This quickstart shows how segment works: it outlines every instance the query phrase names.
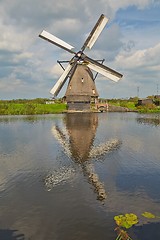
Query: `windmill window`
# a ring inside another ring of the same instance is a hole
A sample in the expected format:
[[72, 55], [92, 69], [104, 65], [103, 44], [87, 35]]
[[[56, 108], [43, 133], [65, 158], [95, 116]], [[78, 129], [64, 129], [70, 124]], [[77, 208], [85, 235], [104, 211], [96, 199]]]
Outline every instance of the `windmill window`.
[[93, 89], [92, 88], [92, 93], [95, 94], [95, 90]]
[[82, 84], [84, 82], [84, 78], [81, 78]]
[[71, 91], [71, 84], [69, 88]]

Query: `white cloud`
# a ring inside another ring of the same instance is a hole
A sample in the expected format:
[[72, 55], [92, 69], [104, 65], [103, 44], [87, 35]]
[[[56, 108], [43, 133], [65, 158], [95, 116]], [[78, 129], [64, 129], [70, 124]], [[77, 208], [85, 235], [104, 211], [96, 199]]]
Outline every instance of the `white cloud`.
[[[84, 0], [80, 1], [74, 0], [58, 0], [48, 0], [44, 1], [40, 0], [6, 0], [1, 1], [0, 10], [1, 17], [0, 22], [0, 29], [1, 33], [0, 38], [0, 94], [1, 98], [10, 98], [12, 93], [19, 98], [20, 94], [27, 96], [27, 91], [29, 96], [35, 96], [36, 94], [48, 96], [50, 88], [55, 81], [60, 77], [61, 69], [56, 63], [57, 60], [70, 60], [72, 55], [37, 37], [40, 32], [43, 28], [79, 49], [82, 45], [101, 13], [104, 13], [110, 20], [91, 51], [85, 51], [88, 55], [97, 59], [105, 58], [108, 66], [124, 74], [124, 78], [117, 87], [111, 83], [107, 83], [110, 88], [118, 92], [118, 86], [121, 91], [122, 95], [126, 92], [131, 93], [131, 87], [138, 82], [142, 85], [146, 77], [148, 84], [151, 78], [155, 78], [155, 82], [159, 76], [159, 65], [158, 61], [160, 50], [159, 42], [158, 21], [156, 26], [151, 26], [144, 29], [135, 29], [134, 26], [128, 26], [127, 20], [124, 26], [117, 22], [112, 23], [118, 10], [123, 9], [127, 12], [127, 7], [135, 6], [145, 12], [145, 9], [155, 4], [159, 7], [158, 1], [148, 0], [121, 0], [117, 2], [116, 0], [99, 0], [98, 2], [94, 0]], [[102, 90], [101, 94], [103, 94], [103, 88], [100, 81], [99, 85]], [[99, 75], [99, 80], [104, 78]], [[136, 83], [133, 78], [136, 77]]]
[[123, 53], [122, 54], [117, 56], [116, 61], [119, 66], [123, 63], [123, 67], [124, 65], [126, 69], [135, 69], [144, 67], [146, 67], [144, 68], [153, 66], [155, 67], [160, 65], [159, 59], [160, 53], [160, 44], [157, 44], [157, 45], [151, 48], [147, 49], [139, 50], [131, 54]]

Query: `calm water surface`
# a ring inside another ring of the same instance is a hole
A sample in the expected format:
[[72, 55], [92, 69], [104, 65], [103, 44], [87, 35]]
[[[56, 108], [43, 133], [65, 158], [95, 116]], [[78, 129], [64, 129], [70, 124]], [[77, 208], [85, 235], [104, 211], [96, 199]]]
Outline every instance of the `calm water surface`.
[[[34, 116], [0, 116], [0, 239], [5, 240], [17, 239], [44, 240], [116, 240], [114, 216], [127, 213], [136, 213], [140, 219], [139, 224], [127, 231], [134, 240], [149, 240], [160, 239], [160, 219], [154, 219], [148, 220], [141, 217], [141, 213], [147, 211], [160, 216], [160, 115], [140, 115], [136, 113], [118, 113], [84, 114], [73, 114]], [[99, 200], [99, 192], [96, 187], [100, 185], [105, 197], [104, 201]], [[93, 175], [97, 180], [92, 181]]]

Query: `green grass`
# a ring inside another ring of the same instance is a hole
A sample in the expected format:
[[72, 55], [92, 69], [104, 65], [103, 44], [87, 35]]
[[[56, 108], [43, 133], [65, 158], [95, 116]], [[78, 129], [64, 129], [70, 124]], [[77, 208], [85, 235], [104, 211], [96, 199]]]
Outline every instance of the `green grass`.
[[125, 107], [131, 110], [136, 111], [140, 113], [160, 113], [160, 107], [159, 107], [154, 104], [149, 104], [142, 106], [137, 106], [137, 101], [121, 100], [109, 100], [109, 104], [116, 106], [123, 107]]
[[125, 107], [132, 110], [136, 110], [137, 109], [134, 102], [123, 100], [119, 100], [121, 101], [109, 101], [109, 104], [116, 106], [123, 107]]
[[27, 115], [44, 114], [61, 113], [65, 111], [66, 109], [66, 104], [62, 103], [49, 104], [29, 103], [0, 103], [0, 115]]

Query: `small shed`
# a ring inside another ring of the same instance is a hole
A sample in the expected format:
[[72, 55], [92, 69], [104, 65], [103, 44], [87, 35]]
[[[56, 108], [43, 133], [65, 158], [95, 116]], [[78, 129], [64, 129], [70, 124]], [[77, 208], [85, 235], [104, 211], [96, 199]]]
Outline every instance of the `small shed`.
[[154, 98], [155, 105], [160, 106], [160, 95], [155, 95], [155, 100]]
[[155, 95], [155, 99], [156, 99], [160, 100], [160, 95]]
[[138, 103], [139, 107], [141, 105], [153, 104], [153, 100], [148, 98], [149, 99], [145, 98], [147, 99], [140, 99], [139, 98]]

